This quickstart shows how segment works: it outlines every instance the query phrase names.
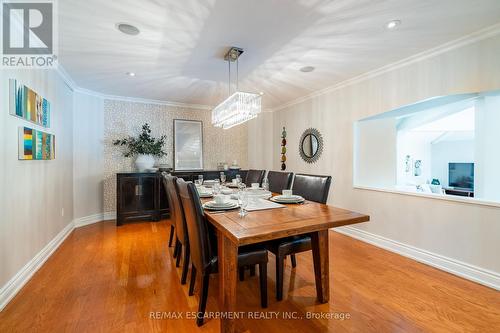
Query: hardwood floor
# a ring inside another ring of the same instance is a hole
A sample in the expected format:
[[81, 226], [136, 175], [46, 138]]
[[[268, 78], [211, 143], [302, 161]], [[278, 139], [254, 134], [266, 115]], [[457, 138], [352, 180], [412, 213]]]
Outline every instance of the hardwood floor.
[[[248, 272], [244, 282], [238, 282], [238, 311], [250, 311], [256, 315], [274, 317], [278, 311], [278, 319], [257, 319], [245, 318], [237, 321], [237, 330], [251, 332], [448, 332], [498, 332], [500, 325], [500, 292], [493, 290], [334, 232], [330, 232], [330, 303], [317, 304], [311, 253], [297, 255], [297, 268], [292, 272], [289, 259], [285, 268], [284, 299], [278, 303], [274, 297], [274, 258], [271, 254], [268, 269], [269, 307], [261, 314], [258, 281], [258, 276], [249, 277]], [[103, 222], [75, 230], [0, 315], [0, 332], [135, 332], [142, 331], [185, 332], [219, 332], [219, 319], [207, 319], [205, 325], [198, 329], [194, 319], [185, 317], [197, 309], [197, 296], [189, 297], [187, 285], [180, 286], [181, 268], [176, 268], [171, 255], [173, 248], [167, 249], [169, 227], [164, 222], [127, 224], [117, 228], [113, 222]], [[218, 276], [213, 276], [206, 311], [217, 312]], [[305, 316], [307, 312], [322, 315], [350, 316], [343, 319], [284, 319], [282, 315]], [[165, 312], [177, 311], [183, 319], [166, 319]]]

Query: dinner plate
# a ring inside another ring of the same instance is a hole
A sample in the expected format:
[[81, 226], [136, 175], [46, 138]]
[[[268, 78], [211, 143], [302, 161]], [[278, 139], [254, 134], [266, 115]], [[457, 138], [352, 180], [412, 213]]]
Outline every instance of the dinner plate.
[[210, 201], [206, 203], [207, 206], [214, 207], [227, 207], [232, 206], [237, 204], [237, 202], [233, 200], [229, 200], [223, 203], [217, 203], [214, 201]]
[[203, 204], [203, 208], [209, 210], [230, 210], [235, 209], [239, 207], [238, 203], [232, 201], [230, 205], [228, 206], [213, 206], [208, 203]]
[[201, 192], [203, 193], [199, 193], [199, 197], [202, 198], [209, 198], [213, 197], [213, 194], [209, 192]]
[[299, 196], [286, 197], [280, 196], [277, 196], [270, 198], [270, 200], [275, 202], [282, 203], [301, 203], [305, 201], [305, 200], [303, 197]]

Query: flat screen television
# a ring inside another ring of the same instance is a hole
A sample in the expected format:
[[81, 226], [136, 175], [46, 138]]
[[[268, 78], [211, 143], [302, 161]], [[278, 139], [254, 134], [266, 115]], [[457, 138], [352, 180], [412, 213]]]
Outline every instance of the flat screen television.
[[474, 188], [474, 163], [449, 163], [449, 186], [452, 187], [464, 189], [473, 190]]

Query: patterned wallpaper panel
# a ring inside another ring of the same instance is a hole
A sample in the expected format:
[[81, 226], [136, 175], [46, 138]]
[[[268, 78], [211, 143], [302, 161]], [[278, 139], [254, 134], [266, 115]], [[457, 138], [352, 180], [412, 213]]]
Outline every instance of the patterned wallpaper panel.
[[149, 104], [125, 101], [104, 100], [104, 157], [105, 161], [104, 198], [104, 212], [112, 212], [116, 210], [116, 171], [134, 171], [134, 159], [123, 157], [121, 148], [113, 145], [111, 141], [131, 135], [136, 136], [140, 131], [143, 124], [147, 122], [151, 127], [153, 136], [158, 137], [162, 135], [167, 135], [165, 149], [168, 155], [160, 159], [159, 163], [173, 165], [173, 119], [199, 120], [203, 121], [203, 143], [204, 169], [209, 170], [216, 170], [218, 162], [227, 162], [231, 164], [235, 159], [241, 167], [247, 168], [247, 125], [245, 124], [225, 130], [211, 126], [211, 112], [207, 110], [199, 110], [155, 104]]

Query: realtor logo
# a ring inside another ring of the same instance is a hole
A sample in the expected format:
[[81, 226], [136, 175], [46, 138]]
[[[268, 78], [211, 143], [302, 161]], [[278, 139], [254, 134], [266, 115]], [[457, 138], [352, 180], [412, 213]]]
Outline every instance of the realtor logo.
[[54, 10], [54, 3], [51, 1], [40, 1], [36, 2], [32, 0], [32, 2], [4, 1], [2, 4], [2, 48], [3, 52], [2, 63], [2, 67], [25, 67], [29, 68], [52, 67], [55, 59], [54, 50], [55, 43]]

